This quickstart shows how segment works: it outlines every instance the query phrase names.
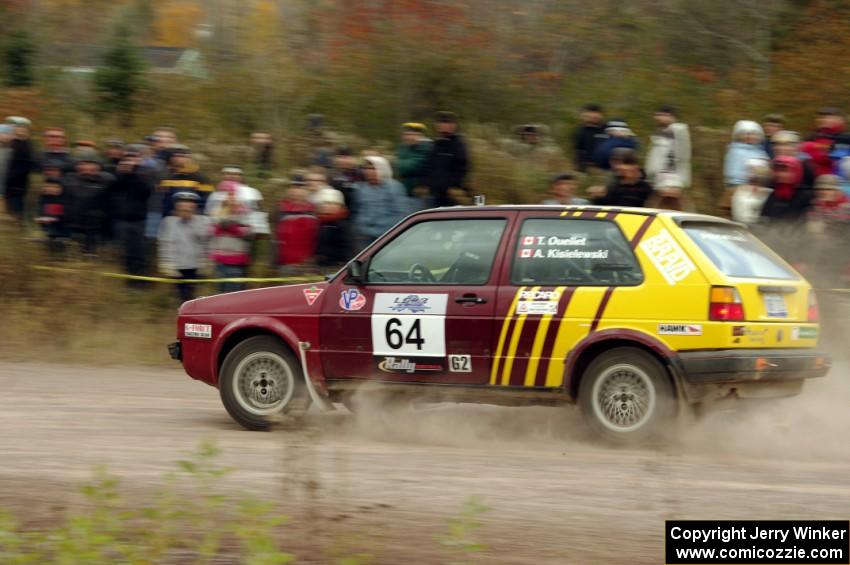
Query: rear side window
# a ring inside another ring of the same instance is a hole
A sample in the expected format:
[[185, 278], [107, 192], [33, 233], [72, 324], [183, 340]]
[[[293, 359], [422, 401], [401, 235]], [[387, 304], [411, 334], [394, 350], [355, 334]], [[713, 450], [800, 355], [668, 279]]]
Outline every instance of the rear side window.
[[684, 230], [715, 266], [724, 274], [731, 277], [797, 280], [798, 276], [776, 255], [765, 245], [745, 229], [733, 225], [716, 223], [688, 223], [683, 226]]
[[636, 285], [642, 282], [643, 276], [637, 261], [628, 243], [616, 223], [606, 220], [553, 219], [528, 219], [524, 221], [518, 239], [512, 269], [512, 283], [519, 285], [587, 285], [591, 286]]

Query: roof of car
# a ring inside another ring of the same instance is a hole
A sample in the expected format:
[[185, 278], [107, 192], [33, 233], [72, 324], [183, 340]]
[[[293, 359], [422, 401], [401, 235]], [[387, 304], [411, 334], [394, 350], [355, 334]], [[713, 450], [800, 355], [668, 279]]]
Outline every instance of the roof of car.
[[470, 212], [519, 211], [554, 211], [558, 210], [565, 211], [597, 212], [615, 212], [619, 214], [631, 214], [649, 216], [669, 216], [679, 220], [703, 221], [735, 223], [720, 217], [696, 213], [646, 208], [587, 205], [544, 205], [540, 204], [526, 205], [511, 205], [456, 206], [426, 209], [416, 214], [455, 212], [461, 214]]

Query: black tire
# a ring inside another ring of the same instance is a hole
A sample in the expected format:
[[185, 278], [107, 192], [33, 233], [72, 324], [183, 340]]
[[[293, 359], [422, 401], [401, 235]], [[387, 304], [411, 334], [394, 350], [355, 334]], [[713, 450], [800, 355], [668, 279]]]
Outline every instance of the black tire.
[[675, 394], [667, 370], [656, 358], [642, 350], [631, 347], [620, 347], [605, 352], [593, 360], [582, 375], [579, 391], [579, 403], [584, 419], [592, 431], [607, 441], [617, 444], [632, 444], [655, 438], [674, 421], [676, 410]]
[[219, 377], [219, 391], [223, 404], [232, 418], [248, 430], [267, 430], [274, 423], [284, 419], [299, 420], [309, 408], [310, 400], [300, 365], [289, 349], [277, 338], [270, 336], [254, 336], [239, 343], [229, 352], [222, 365]]

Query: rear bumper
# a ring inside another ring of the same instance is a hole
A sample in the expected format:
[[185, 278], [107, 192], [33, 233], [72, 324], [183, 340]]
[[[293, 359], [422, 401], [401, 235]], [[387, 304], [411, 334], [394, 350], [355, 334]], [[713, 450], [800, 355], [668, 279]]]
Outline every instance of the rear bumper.
[[831, 367], [831, 357], [825, 353], [809, 349], [732, 349], [722, 350], [680, 352], [679, 357], [684, 378], [690, 385], [697, 386], [701, 385], [800, 380], [825, 376]]
[[178, 361], [182, 361], [182, 349], [181, 344], [179, 341], [171, 343], [167, 346], [168, 348], [169, 354], [171, 358]]

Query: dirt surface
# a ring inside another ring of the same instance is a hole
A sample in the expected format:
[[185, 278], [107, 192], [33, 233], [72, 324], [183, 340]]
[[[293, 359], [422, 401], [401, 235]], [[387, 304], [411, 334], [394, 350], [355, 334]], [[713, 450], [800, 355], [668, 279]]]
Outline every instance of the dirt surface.
[[661, 563], [664, 519], [761, 518], [845, 518], [850, 504], [850, 445], [847, 440], [850, 392], [845, 370], [836, 369], [830, 377], [809, 383], [800, 397], [711, 414], [665, 445], [636, 449], [606, 448], [587, 436], [576, 409], [442, 405], [393, 415], [374, 412], [354, 417], [343, 408], [331, 414], [310, 413], [304, 431], [245, 432], [231, 421], [221, 405], [216, 390], [186, 377], [180, 370], [66, 367], [57, 365], [0, 363], [0, 507], [10, 507], [33, 523], [79, 501], [73, 486], [91, 477], [94, 466], [103, 464], [120, 477], [131, 497], [152, 487], [204, 439], [214, 439], [222, 449], [221, 463], [236, 467], [226, 486], [278, 499], [291, 519], [290, 532], [293, 550], [305, 562], [332, 562], [334, 552], [367, 552], [379, 563], [444, 563], [461, 559], [443, 544], [450, 519], [458, 517], [469, 497], [476, 496], [492, 510], [477, 517], [485, 524], [472, 535], [486, 548], [468, 561], [495, 563]]

